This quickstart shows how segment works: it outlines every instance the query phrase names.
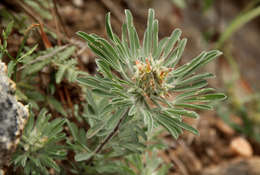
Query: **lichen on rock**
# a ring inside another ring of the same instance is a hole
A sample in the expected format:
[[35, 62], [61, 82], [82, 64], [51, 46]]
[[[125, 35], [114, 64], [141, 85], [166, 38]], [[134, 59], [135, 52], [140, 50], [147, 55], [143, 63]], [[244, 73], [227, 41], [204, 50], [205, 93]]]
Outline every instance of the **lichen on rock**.
[[7, 69], [6, 65], [2, 62], [0, 60], [0, 167], [8, 163], [9, 162], [11, 153], [15, 150], [15, 148], [18, 143], [23, 129], [29, 115], [28, 108], [19, 102], [18, 102], [15, 96], [15, 83], [7, 77]]

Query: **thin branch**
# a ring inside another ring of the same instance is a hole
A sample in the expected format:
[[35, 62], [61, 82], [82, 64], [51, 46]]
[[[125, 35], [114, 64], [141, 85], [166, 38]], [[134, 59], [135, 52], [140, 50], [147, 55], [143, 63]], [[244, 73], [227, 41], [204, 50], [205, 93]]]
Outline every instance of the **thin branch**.
[[[46, 7], [41, 3], [43, 2], [39, 2], [42, 0], [35, 0], [35, 4], [36, 2], [38, 4], [40, 8], [44, 9], [45, 11], [49, 11], [51, 9]], [[49, 1], [48, 2], [49, 4]]]
[[[37, 15], [36, 14], [32, 8], [31, 8], [27, 5], [22, 2], [23, 1], [17, 0], [12, 0], [31, 18], [31, 19], [36, 22], [40, 24], [41, 23], [43, 23], [43, 20]], [[87, 45], [86, 43], [74, 38], [71, 38], [61, 33], [56, 33], [59, 38], [61, 38], [67, 42], [68, 42], [81, 48], [85, 47]], [[48, 23], [45, 23], [45, 28], [50, 31], [55, 33], [56, 30], [51, 27]]]
[[69, 92], [67, 86], [64, 86], [65, 98], [66, 96], [67, 103], [70, 109], [71, 109], [72, 117], [74, 116], [74, 108]]
[[[54, 8], [51, 8], [52, 15], [54, 19], [56, 29], [57, 37], [57, 41], [59, 46], [61, 46], [61, 38], [60, 37], [61, 33], [60, 29], [59, 24], [56, 13], [55, 12]], [[47, 4], [50, 6], [50, 3]]]
[[114, 135], [115, 135], [119, 128], [122, 122], [127, 116], [129, 109], [125, 111], [125, 112], [120, 119], [117, 124], [113, 131], [109, 134], [106, 138], [99, 146], [95, 151], [95, 154], [99, 153], [102, 149]]
[[51, 52], [50, 53], [45, 55], [39, 56], [25, 65], [21, 66], [18, 70], [19, 71], [23, 69], [29, 64], [33, 64], [39, 61], [46, 59], [50, 57], [52, 57], [59, 53], [61, 51], [65, 49], [69, 46], [69, 45], [70, 44], [59, 47], [55, 49]]
[[120, 126], [122, 122], [128, 115], [127, 116], [129, 109], [129, 107], [124, 113], [118, 122], [115, 128], [114, 129], [105, 139], [96, 149], [94, 152], [95, 153], [92, 157], [91, 156], [87, 163], [88, 165], [91, 161], [92, 163], [92, 161], [94, 157], [94, 155], [99, 153], [103, 148], [112, 138], [112, 137], [116, 135], [117, 131], [118, 131]]
[[40, 15], [36, 15], [36, 14], [33, 9], [29, 7], [23, 2], [19, 0], [14, 0], [16, 4], [17, 3], [25, 12], [26, 13], [30, 16], [28, 17], [30, 17], [35, 21], [40, 24], [41, 23], [43, 23], [43, 19], [42, 21], [38, 16]]
[[58, 10], [57, 4], [57, 0], [53, 0], [54, 5], [54, 9], [57, 17], [58, 17], [59, 21], [60, 24], [62, 29], [67, 37], [70, 38], [70, 36], [65, 26], [63, 19]]

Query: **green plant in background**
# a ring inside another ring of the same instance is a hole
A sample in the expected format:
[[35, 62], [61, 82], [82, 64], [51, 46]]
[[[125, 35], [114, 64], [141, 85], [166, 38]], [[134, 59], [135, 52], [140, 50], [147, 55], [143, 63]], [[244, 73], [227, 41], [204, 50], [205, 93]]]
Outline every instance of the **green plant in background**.
[[[231, 80], [230, 78], [227, 82], [224, 81], [227, 93], [230, 98], [224, 104], [217, 108], [218, 115], [223, 119], [223, 121], [230, 125], [232, 128], [248, 137], [260, 142], [260, 109], [259, 92], [252, 92], [249, 94], [244, 94], [243, 90], [242, 92], [237, 93], [237, 86], [241, 86], [241, 75], [238, 64], [232, 55], [230, 47], [224, 47], [227, 40], [246, 24], [251, 21], [260, 16], [259, 0], [250, 0], [245, 8], [230, 22], [230, 23], [222, 33], [219, 39], [216, 44], [216, 48], [222, 49], [225, 54], [225, 57], [232, 70]], [[237, 117], [241, 120], [241, 124], [234, 121], [234, 118], [231, 117], [232, 115]]]
[[186, 6], [187, 5], [185, 0], [172, 0], [170, 1], [178, 7], [181, 8], [185, 8]]
[[252, 0], [246, 8], [233, 20], [232, 20], [230, 24], [221, 35], [217, 43], [216, 44], [216, 48], [222, 49], [220, 48], [222, 48], [225, 41], [230, 38], [233, 34], [247, 23], [254, 19], [260, 15], [260, 7], [255, 5], [260, 2], [258, 1], [260, 0]]
[[[212, 6], [214, 2], [214, 0], [200, 0], [199, 2], [201, 3], [203, 11], [205, 12], [206, 11], [211, 7], [212, 7]], [[186, 8], [188, 6], [189, 2], [185, 0], [171, 0], [172, 3], [178, 7], [182, 9]]]
[[[7, 40], [13, 29], [14, 21], [10, 22], [2, 33], [3, 40], [1, 41], [0, 52], [1, 60], [5, 58], [8, 60], [8, 68], [7, 72], [9, 77], [16, 83], [16, 89], [15, 96], [21, 101], [30, 104], [31, 108], [31, 116], [25, 128], [19, 145], [13, 157], [12, 163], [19, 174], [22, 167], [25, 174], [49, 174], [49, 169], [52, 168], [57, 172], [61, 172], [58, 165], [55, 161], [67, 158], [66, 157], [67, 149], [64, 144], [61, 144], [61, 141], [65, 142], [66, 137], [64, 132], [63, 134], [65, 120], [64, 117], [68, 116], [68, 111], [64, 109], [60, 101], [58, 101], [54, 96], [55, 90], [55, 84], [59, 84], [66, 79], [68, 82], [73, 83], [80, 72], [76, 66], [77, 62], [75, 59], [71, 59], [71, 55], [75, 52], [75, 46], [68, 45], [60, 46], [43, 50], [39, 50], [36, 45], [31, 48], [26, 45], [27, 40], [33, 31], [29, 30], [24, 31], [24, 36], [15, 57], [9, 54]], [[41, 89], [36, 86], [42, 83], [38, 77], [42, 70], [47, 67], [51, 68], [49, 76], [51, 80], [45, 94]], [[46, 115], [47, 111], [44, 106], [51, 108], [62, 115], [64, 119], [58, 118], [49, 122], [49, 120], [53, 118], [51, 115]], [[41, 106], [42, 109], [37, 117], [33, 116], [33, 112], [39, 111]]]
[[[230, 99], [223, 108], [217, 108], [218, 115], [223, 119], [223, 121], [229, 125], [238, 132], [260, 143], [260, 108], [259, 93], [252, 94], [247, 100], [243, 100], [239, 99], [232, 93], [232, 89], [230, 89], [230, 93], [227, 94], [230, 95]], [[237, 119], [241, 119], [241, 122], [236, 122]], [[238, 106], [237, 103], [241, 103]]]
[[63, 132], [63, 126], [66, 119], [58, 118], [49, 122], [51, 115], [47, 115], [47, 109], [42, 109], [39, 114], [35, 122], [35, 116], [31, 113], [29, 120], [23, 132], [23, 135], [15, 154], [14, 153], [13, 163], [16, 169], [18, 167], [23, 167], [25, 175], [34, 174], [49, 174], [48, 168], [53, 168], [57, 172], [61, 172], [59, 167], [54, 160], [63, 160], [66, 156], [67, 152], [64, 146], [58, 143], [63, 140], [65, 140], [66, 136]]
[[[65, 45], [63, 46], [59, 46], [34, 53], [26, 57], [22, 60], [20, 62], [23, 66], [18, 69], [21, 71], [20, 79], [17, 82], [17, 88], [18, 98], [32, 104], [33, 108], [40, 109], [36, 102], [46, 102], [46, 106], [48, 106], [62, 114], [62, 115], [67, 116], [67, 112], [63, 108], [59, 101], [52, 97], [56, 91], [55, 84], [60, 84], [63, 80], [67, 80], [70, 83], [74, 83], [78, 74], [83, 73], [76, 67], [77, 63], [76, 59], [71, 58], [74, 53], [76, 48], [70, 45]], [[33, 85], [40, 83], [39, 79], [37, 78], [39, 73], [42, 69], [47, 67], [51, 68], [50, 69], [49, 73], [51, 76], [49, 86], [48, 84], [47, 94], [44, 94], [37, 89]]]
[[[70, 45], [60, 46], [39, 51], [37, 47], [29, 48], [24, 45], [26, 36], [24, 40], [17, 58], [10, 58], [9, 65], [13, 60], [16, 66], [8, 66], [8, 70], [17, 84], [17, 95], [19, 99], [31, 104], [34, 111], [38, 111], [42, 107], [47, 107], [60, 114], [64, 119], [55, 119], [49, 122], [51, 116], [46, 114], [46, 110], [41, 110], [36, 122], [32, 114], [23, 135], [22, 140], [15, 154], [12, 162], [15, 167], [23, 170], [25, 174], [48, 174], [49, 167], [61, 174], [71, 173], [78, 174], [124, 174], [135, 175], [139, 174], [146, 175], [150, 174], [165, 175], [169, 167], [156, 158], [156, 154], [149, 156], [149, 152], [155, 152], [163, 147], [155, 144], [160, 141], [153, 136], [163, 127], [176, 139], [181, 135], [184, 129], [198, 135], [197, 130], [183, 121], [184, 116], [197, 119], [199, 115], [193, 110], [211, 110], [213, 101], [226, 99], [225, 95], [221, 93], [216, 93], [215, 89], [207, 87], [207, 79], [215, 77], [210, 73], [196, 73], [201, 67], [218, 57], [222, 53], [216, 50], [203, 52], [186, 64], [178, 66], [187, 40], [181, 38], [181, 33], [179, 29], [174, 30], [170, 36], [158, 41], [158, 22], [154, 17], [154, 10], [149, 9], [147, 28], [144, 34], [143, 43], [141, 43], [133, 23], [133, 17], [129, 10], [125, 10], [126, 20], [122, 27], [122, 34], [121, 39], [113, 32], [110, 22], [110, 12], [106, 17], [106, 30], [110, 41], [93, 34], [87, 34], [83, 32], [76, 33], [81, 37], [86, 40], [89, 47], [98, 57], [96, 60], [98, 73], [93, 76], [81, 71], [77, 67], [77, 61], [71, 58], [76, 48]], [[55, 97], [56, 85], [65, 80], [81, 86], [83, 97], [86, 101], [76, 105], [73, 114], [64, 109], [61, 103]], [[44, 67], [50, 68], [50, 82], [44, 91], [40, 90], [33, 85], [39, 82], [38, 77]], [[8, 54], [7, 48], [1, 45], [1, 54]], [[66, 121], [67, 138], [63, 132], [64, 127]], [[143, 160], [143, 152], [146, 152], [146, 160]], [[65, 159], [65, 161], [57, 163], [59, 159]], [[67, 157], [66, 152], [73, 153]], [[149, 145], [147, 141], [153, 141]], [[16, 77], [16, 73], [20, 74]]]
[[[0, 60], [5, 56], [7, 56], [9, 60], [8, 63], [8, 76], [14, 80], [16, 84], [16, 95], [18, 99], [27, 103], [31, 104], [33, 108], [39, 110], [38, 102], [46, 102], [46, 106], [48, 106], [54, 109], [58, 112], [65, 116], [67, 116], [66, 112], [59, 101], [53, 97], [54, 93], [56, 92], [55, 88], [55, 84], [60, 84], [63, 80], [67, 80], [70, 83], [74, 83], [78, 74], [85, 74], [77, 68], [77, 61], [71, 57], [75, 53], [76, 47], [69, 44], [68, 45], [52, 47], [45, 50], [37, 50], [38, 44], [36, 44], [32, 47], [25, 46], [28, 39], [33, 32], [32, 28], [30, 27], [23, 32], [24, 36], [17, 53], [15, 57], [10, 54], [7, 48], [8, 46], [7, 41], [8, 37], [12, 31], [14, 24], [13, 20], [7, 26], [5, 30], [3, 30], [2, 35], [3, 40], [0, 46]], [[41, 82], [38, 78], [40, 72], [46, 67], [50, 68], [51, 81], [48, 87], [46, 95], [44, 94], [35, 86]]]
[[212, 7], [215, 1], [216, 0], [204, 0], [202, 1], [203, 7], [203, 11], [207, 11], [208, 9]]
[[[217, 108], [217, 112], [218, 114], [223, 120], [225, 122], [238, 132], [260, 143], [260, 99], [259, 101], [260, 94], [256, 92], [253, 92], [249, 94], [243, 94], [243, 91], [239, 93], [237, 91], [235, 88], [238, 83], [238, 79], [235, 79], [227, 85], [226, 84], [227, 92], [227, 93], [230, 98], [225, 103], [225, 105], [221, 105], [223, 106]], [[240, 119], [241, 123], [236, 121]]]
[[[49, 12], [50, 10], [53, 6], [52, 1], [50, 0], [43, 1], [39, 0], [23, 0], [23, 3], [24, 3], [31, 7], [38, 14], [45, 19], [52, 20], [52, 16], [53, 17]], [[20, 3], [22, 4], [21, 2], [17, 2]]]
[[[228, 51], [230, 50], [226, 50], [226, 58], [231, 68], [232, 72], [230, 76], [225, 75], [226, 80], [224, 79], [225, 86], [229, 99], [225, 101], [225, 105], [217, 106], [217, 112], [221, 119], [229, 125], [238, 132], [260, 143], [260, 103], [259, 96], [260, 96], [259, 92], [255, 92], [252, 90], [246, 88], [241, 84], [243, 83], [240, 70], [238, 65], [230, 53]], [[236, 120], [240, 120], [242, 122], [237, 122]]]

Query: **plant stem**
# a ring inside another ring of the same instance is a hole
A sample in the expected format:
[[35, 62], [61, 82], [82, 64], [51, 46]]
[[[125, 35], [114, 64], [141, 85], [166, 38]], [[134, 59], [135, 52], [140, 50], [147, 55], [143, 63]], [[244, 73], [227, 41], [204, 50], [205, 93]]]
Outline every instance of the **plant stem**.
[[260, 15], [260, 7], [256, 7], [256, 8], [249, 11], [243, 14], [237, 16], [227, 28], [220, 37], [216, 45], [216, 48], [220, 49], [223, 45], [223, 44], [231, 35], [248, 22], [257, 17]]
[[65, 26], [63, 19], [58, 10], [57, 4], [57, 0], [53, 0], [54, 8], [56, 14], [58, 18], [62, 29], [65, 34], [68, 38], [70, 38], [69, 34]]
[[130, 108], [128, 108], [121, 117], [116, 126], [113, 130], [105, 139], [95, 150], [93, 156], [91, 156], [89, 160], [87, 162], [88, 165], [91, 161], [92, 162], [93, 159], [95, 154], [98, 154], [103, 148], [112, 138], [117, 132], [118, 131], [120, 126], [122, 122], [128, 115], [127, 115]]

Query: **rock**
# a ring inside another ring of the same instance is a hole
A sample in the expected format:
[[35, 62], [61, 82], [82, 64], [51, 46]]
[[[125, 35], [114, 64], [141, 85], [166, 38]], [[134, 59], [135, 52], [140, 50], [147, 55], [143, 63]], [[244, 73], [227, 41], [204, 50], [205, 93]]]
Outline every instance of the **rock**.
[[253, 150], [249, 142], [244, 138], [240, 137], [237, 137], [233, 139], [230, 144], [230, 147], [233, 152], [240, 156], [247, 157], [251, 157], [253, 154]]
[[25, 123], [27, 120], [29, 113], [27, 107], [23, 106], [22, 104], [18, 102], [15, 96], [15, 83], [11, 81], [8, 77], [6, 73], [7, 71], [5, 64], [0, 61], [0, 167], [8, 163], [11, 153], [14, 151], [17, 144], [21, 135], [21, 131], [23, 130]]
[[260, 157], [252, 157], [248, 159], [242, 158], [244, 159], [237, 159], [230, 162], [225, 162], [217, 166], [207, 168], [202, 171], [201, 175], [259, 175], [260, 173]]

